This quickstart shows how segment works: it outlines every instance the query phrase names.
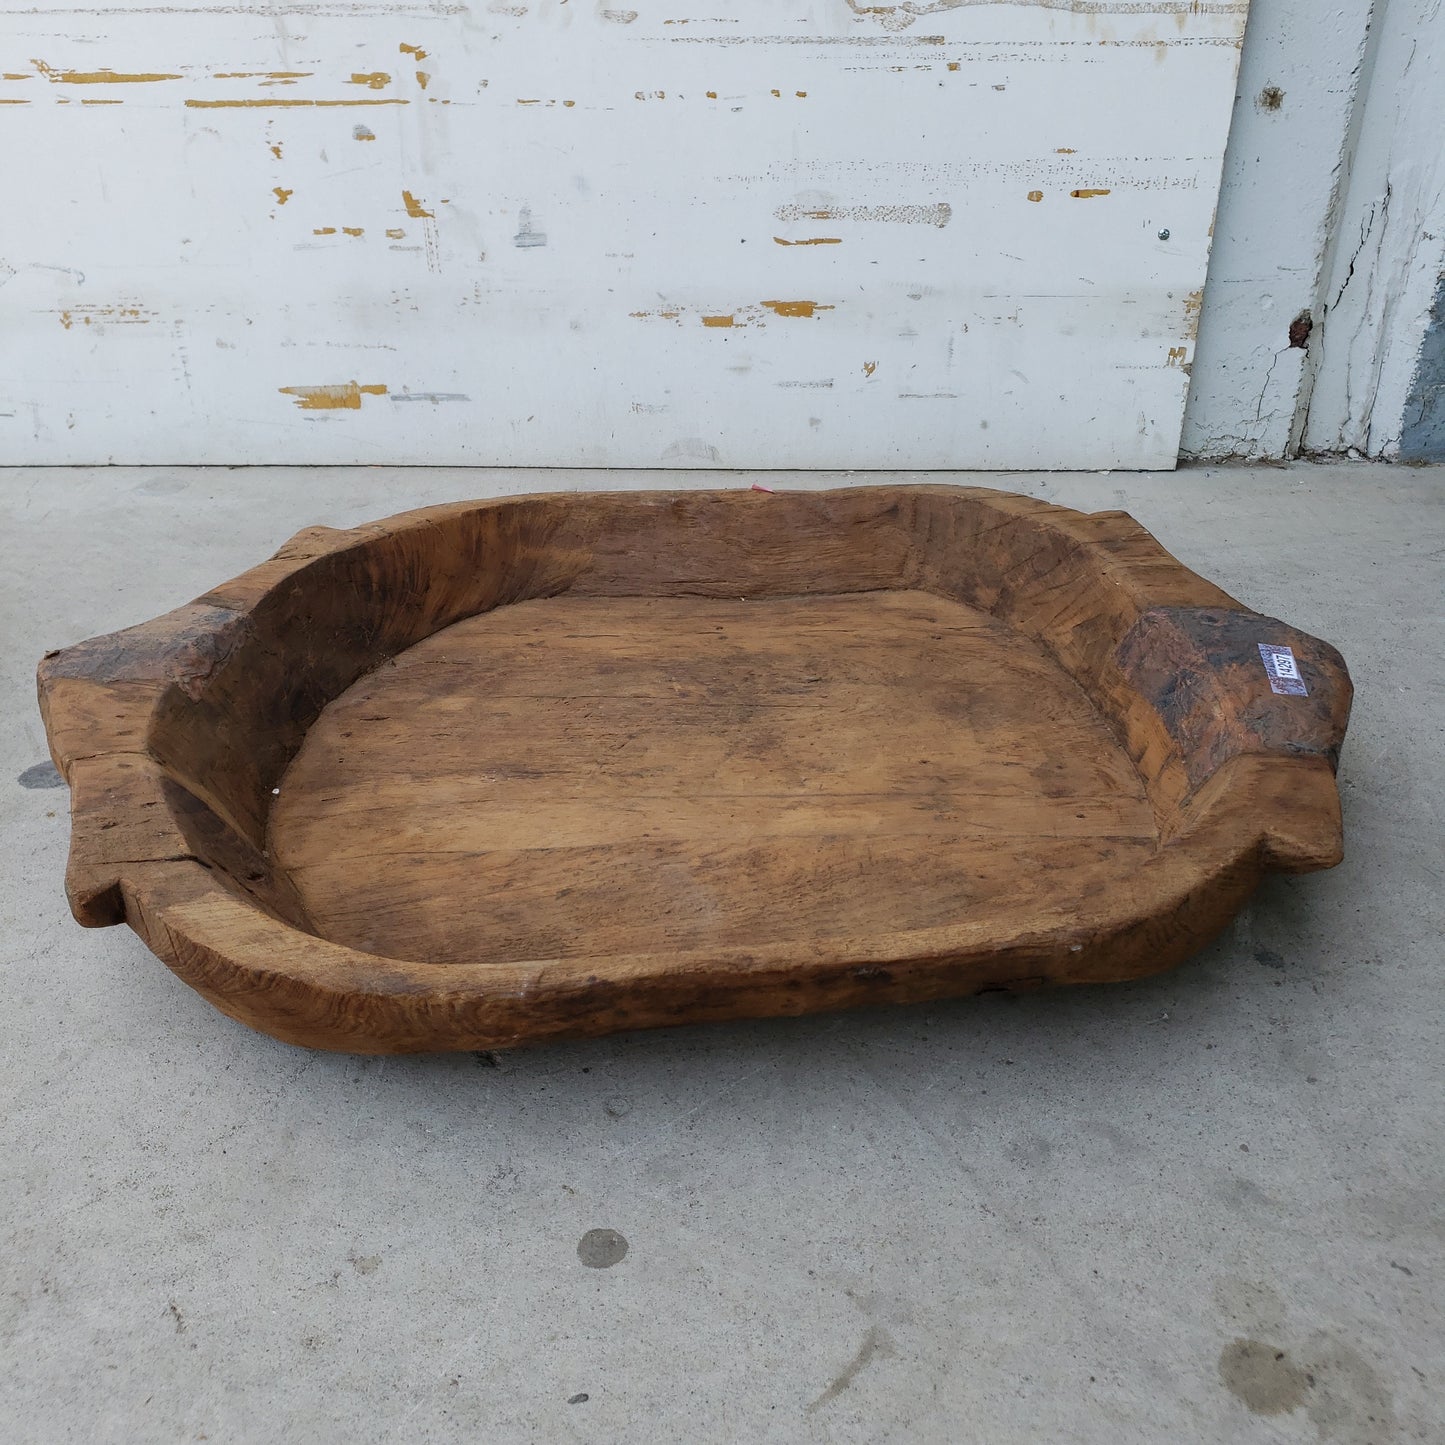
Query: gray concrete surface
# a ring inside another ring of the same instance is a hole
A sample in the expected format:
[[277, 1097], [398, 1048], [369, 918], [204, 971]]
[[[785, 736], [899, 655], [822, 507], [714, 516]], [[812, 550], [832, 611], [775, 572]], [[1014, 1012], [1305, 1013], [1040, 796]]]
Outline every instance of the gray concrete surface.
[[1445, 471], [1299, 466], [1289, 469], [984, 479], [1087, 509], [1127, 507], [1182, 558], [1252, 605], [1338, 643], [1359, 690], [1341, 771], [1349, 857], [1333, 873], [1270, 881], [1226, 935], [1180, 971], [1141, 984], [757, 1024], [639, 1034], [514, 1054], [379, 1061], [305, 1053], [244, 1031], [179, 984], [125, 928], [88, 933], [71, 924], [62, 896], [67, 794], [34, 785], [45, 751], [31, 677], [41, 650], [152, 616], [257, 561], [305, 523], [349, 524], [427, 501], [580, 485], [706, 485], [708, 477], [423, 471], [121, 470], [0, 472], [3, 1057], [0, 1440], [104, 1442], [454, 1441], [1435, 1442], [1445, 1438], [1442, 1091]]

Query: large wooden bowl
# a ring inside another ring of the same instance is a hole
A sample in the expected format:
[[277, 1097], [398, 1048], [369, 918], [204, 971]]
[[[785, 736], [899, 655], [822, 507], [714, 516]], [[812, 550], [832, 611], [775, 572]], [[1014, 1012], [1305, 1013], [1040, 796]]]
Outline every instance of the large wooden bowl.
[[1352, 691], [1336, 649], [1240, 604], [1181, 566], [1125, 513], [1084, 514], [986, 489], [904, 486], [774, 494], [757, 491], [554, 495], [438, 506], [347, 531], [305, 530], [264, 564], [158, 620], [47, 655], [40, 667], [41, 703], [54, 757], [73, 793], [68, 895], [81, 924], [128, 923], [173, 970], [227, 1014], [286, 1041], [359, 1053], [488, 1048], [637, 1027], [1136, 977], [1174, 965], [1215, 935], [1267, 871], [1324, 869], [1342, 856], [1335, 767]]

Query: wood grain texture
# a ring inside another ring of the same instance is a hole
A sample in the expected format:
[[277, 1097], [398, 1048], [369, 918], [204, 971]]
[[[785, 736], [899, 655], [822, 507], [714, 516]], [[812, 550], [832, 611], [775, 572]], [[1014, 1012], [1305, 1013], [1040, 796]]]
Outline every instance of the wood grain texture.
[[1154, 852], [1158, 833], [1139, 776], [1088, 698], [1042, 649], [1021, 647], [1014, 632], [958, 603], [909, 591], [754, 601], [687, 598], [536, 600], [471, 618], [437, 634], [358, 683], [323, 712], [284, 778], [272, 816], [270, 848], [324, 935], [362, 950], [424, 962], [508, 961], [793, 941], [800, 949], [821, 938], [886, 930], [901, 916], [918, 928], [944, 923], [1045, 874], [1052, 892], [1088, 886], [1104, 862]]
[[[1174, 965], [1220, 929], [1266, 870], [1327, 867], [1341, 856], [1334, 769], [1351, 699], [1344, 663], [1329, 645], [1248, 610], [1182, 567], [1125, 514], [1082, 515], [1017, 496], [955, 487], [883, 487], [820, 493], [594, 494], [452, 504], [342, 532], [309, 528], [263, 565], [157, 621], [46, 656], [40, 667], [41, 704], [55, 759], [72, 787], [71, 907], [83, 924], [129, 923], [180, 975], [231, 1016], [297, 1044], [370, 1052], [492, 1047], [634, 1027], [1136, 976]], [[1273, 694], [1258, 643], [1292, 646], [1309, 695]]]

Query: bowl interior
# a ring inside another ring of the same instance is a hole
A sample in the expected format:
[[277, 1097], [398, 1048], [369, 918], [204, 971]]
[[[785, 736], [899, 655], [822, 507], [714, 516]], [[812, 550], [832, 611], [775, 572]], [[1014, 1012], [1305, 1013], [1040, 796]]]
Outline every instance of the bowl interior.
[[314, 721], [273, 797], [266, 847], [317, 933], [365, 952], [426, 963], [474, 963], [675, 952], [879, 936], [966, 920], [1025, 891], [1081, 903], [1135, 869], [1158, 848], [1159, 830], [1142, 778], [1094, 701], [1036, 640], [976, 607], [916, 589], [782, 597], [547, 597], [500, 607], [445, 627], [359, 679]]
[[487, 962], [858, 938], [1004, 910], [1023, 889], [1070, 906], [1110, 888], [1161, 845], [1196, 783], [1162, 717], [1118, 671], [1115, 650], [1146, 609], [1155, 568], [1180, 602], [1230, 603], [1216, 588], [1184, 571], [1122, 513], [1085, 517], [1021, 497], [955, 488], [859, 488], [829, 493], [597, 494], [457, 505], [337, 534], [318, 529], [196, 604], [199, 661], [169, 686], [148, 723], [147, 749], [166, 774], [167, 803], [191, 850], [219, 877], [292, 925], [370, 953], [421, 962]]

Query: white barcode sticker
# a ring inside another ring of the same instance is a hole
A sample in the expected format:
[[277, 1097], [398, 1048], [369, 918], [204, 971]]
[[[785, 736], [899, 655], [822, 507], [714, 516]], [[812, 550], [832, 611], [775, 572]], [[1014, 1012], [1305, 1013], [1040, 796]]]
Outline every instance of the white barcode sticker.
[[1274, 693], [1298, 696], [1308, 696], [1308, 690], [1303, 680], [1291, 648], [1287, 646], [1259, 643], [1258, 649]]

